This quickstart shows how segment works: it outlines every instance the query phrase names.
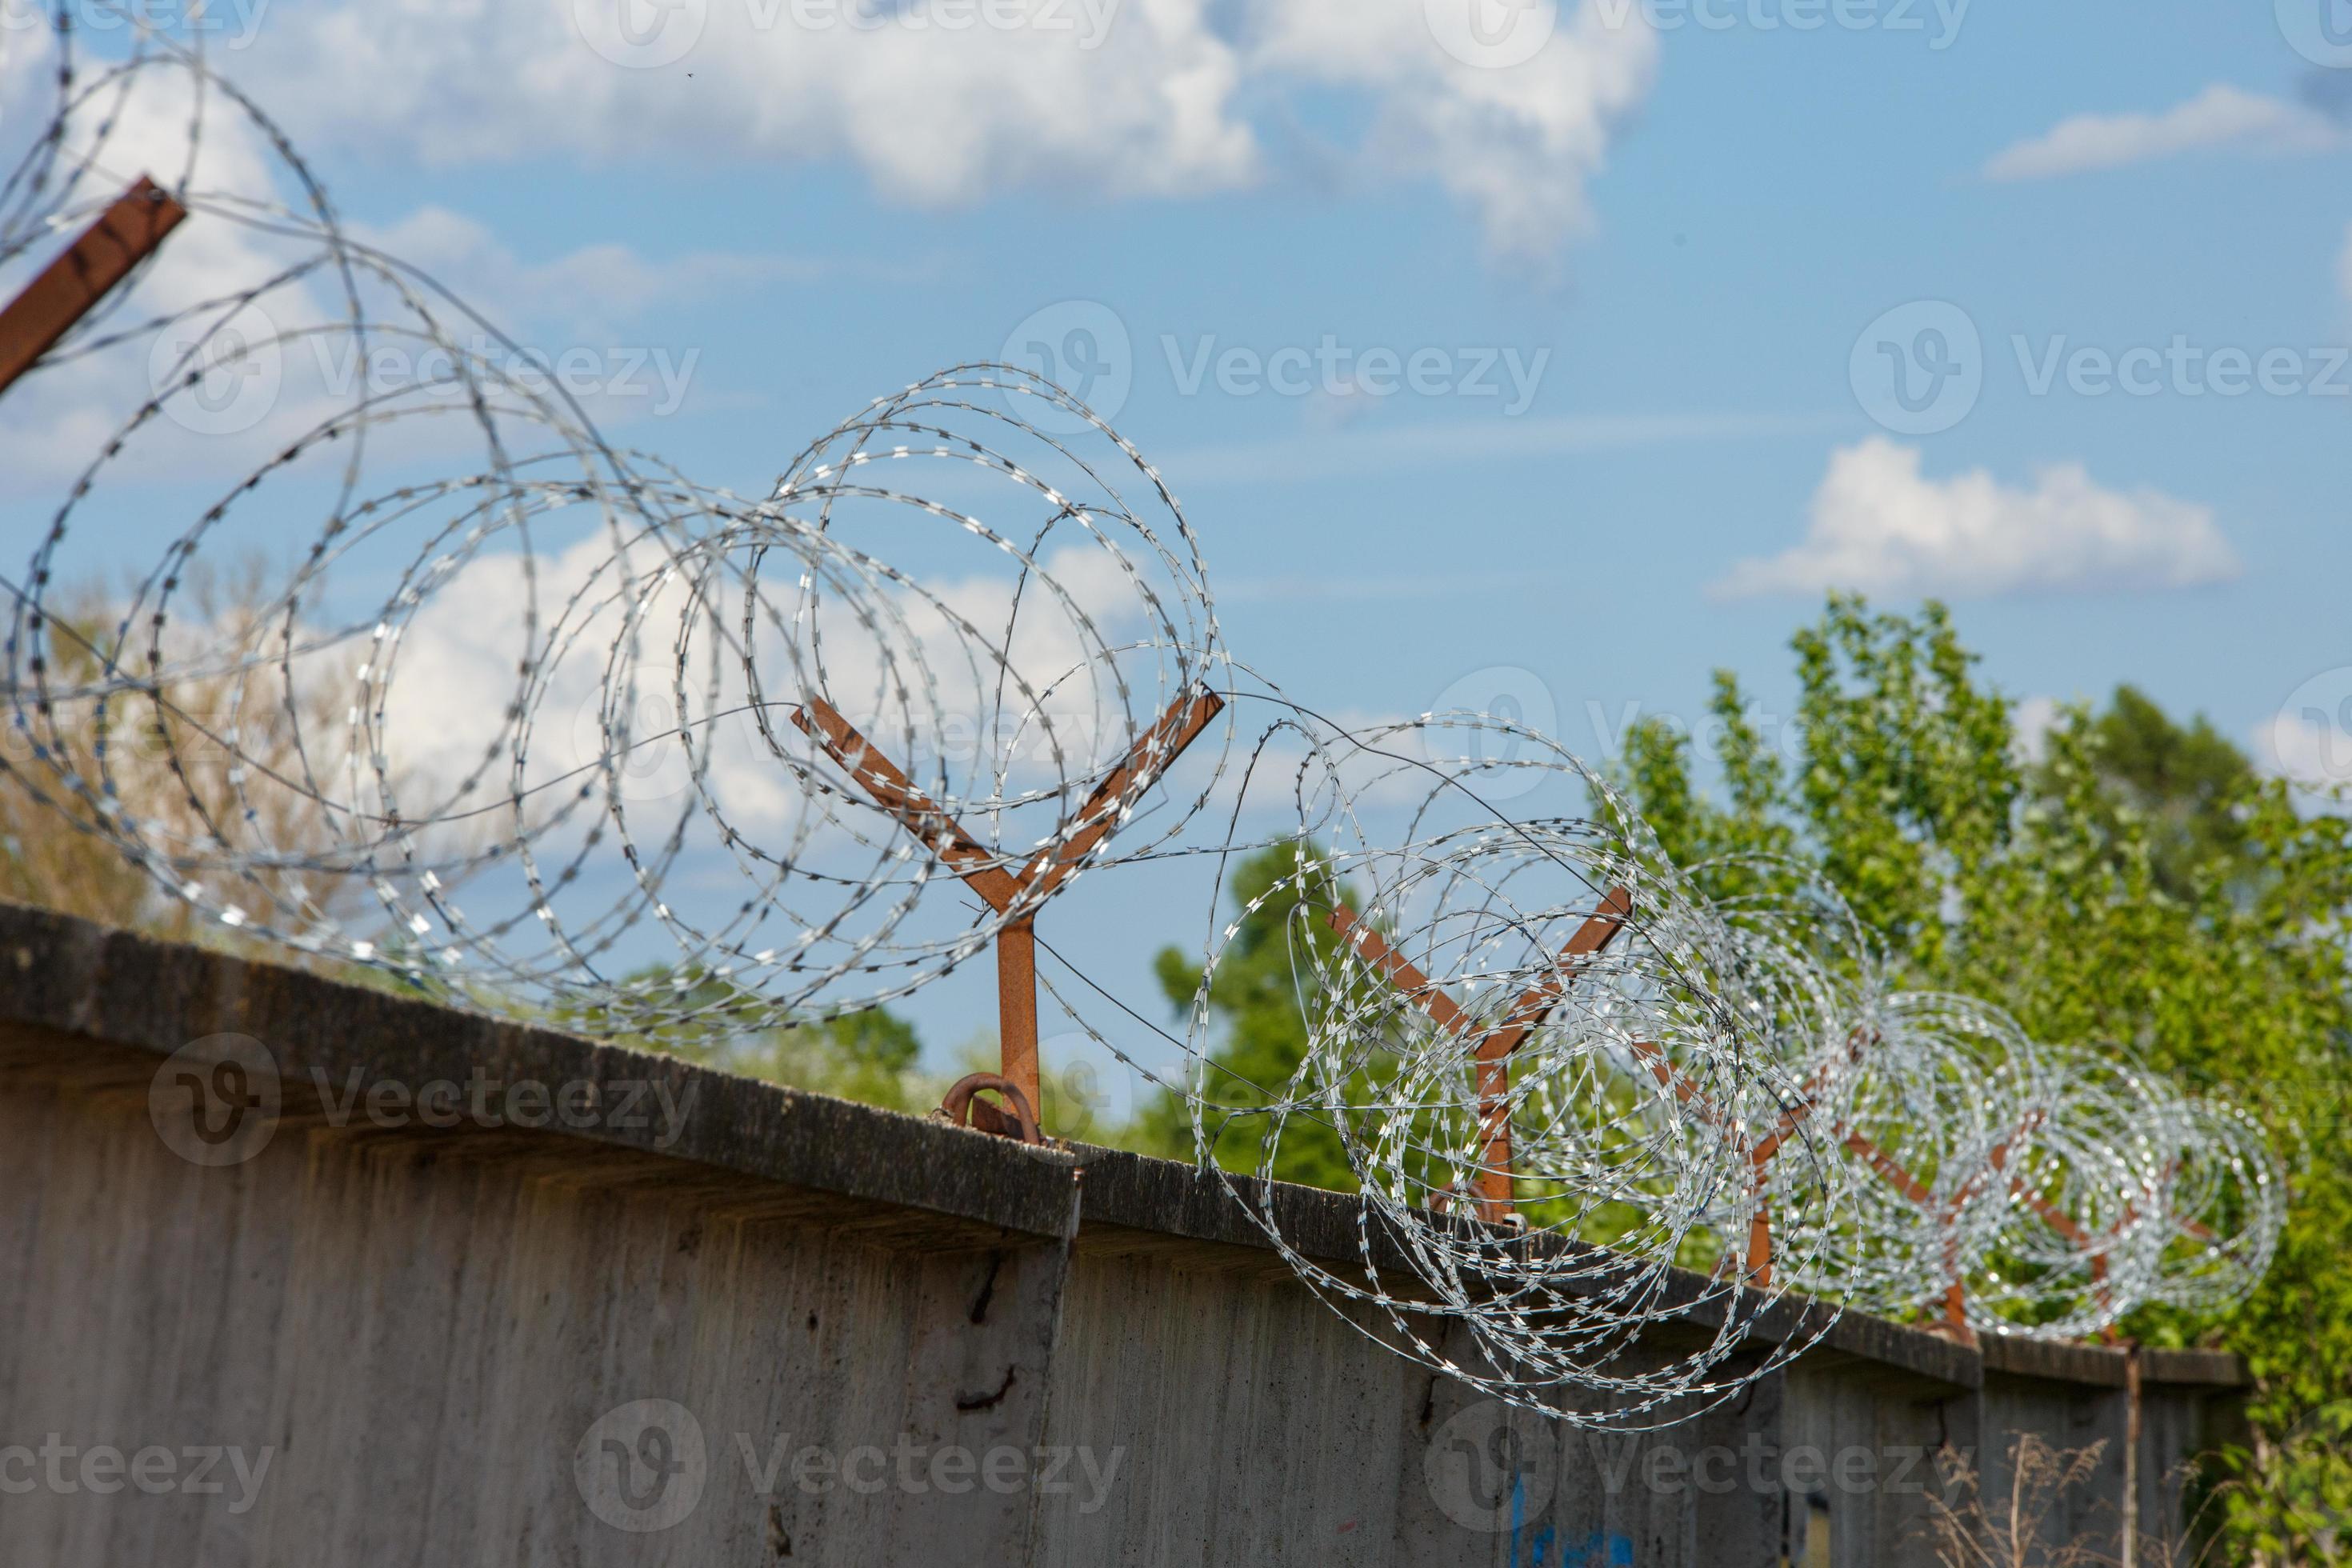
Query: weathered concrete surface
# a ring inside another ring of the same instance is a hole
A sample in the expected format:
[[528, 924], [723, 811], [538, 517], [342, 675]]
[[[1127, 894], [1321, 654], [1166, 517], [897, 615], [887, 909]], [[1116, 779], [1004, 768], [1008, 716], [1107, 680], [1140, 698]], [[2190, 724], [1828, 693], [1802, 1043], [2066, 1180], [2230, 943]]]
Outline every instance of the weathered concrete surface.
[[[2012, 1431], [2031, 1427], [2060, 1447], [2114, 1438], [2099, 1492], [2115, 1513], [2129, 1467], [2150, 1530], [2179, 1464], [2226, 1427], [2242, 1373], [2227, 1356], [2144, 1354], [2138, 1460], [2123, 1463], [2130, 1382], [2121, 1352], [1998, 1342], [1980, 1352], [1860, 1315], [1731, 1405], [1654, 1434], [1592, 1435], [1508, 1412], [1389, 1353], [1301, 1289], [1219, 1184], [1175, 1164], [1088, 1149], [1044, 1151], [46, 915], [0, 906], [0, 1564], [856, 1563], [908, 1558], [979, 1563], [1890, 1564], [1927, 1560], [1921, 1526], [1937, 1448], [1971, 1451], [1997, 1486]], [[1355, 1248], [1355, 1209], [1337, 1195], [1280, 1190], [1286, 1231], [1339, 1256]], [[1763, 1327], [1768, 1340], [1800, 1326], [1801, 1303]]]

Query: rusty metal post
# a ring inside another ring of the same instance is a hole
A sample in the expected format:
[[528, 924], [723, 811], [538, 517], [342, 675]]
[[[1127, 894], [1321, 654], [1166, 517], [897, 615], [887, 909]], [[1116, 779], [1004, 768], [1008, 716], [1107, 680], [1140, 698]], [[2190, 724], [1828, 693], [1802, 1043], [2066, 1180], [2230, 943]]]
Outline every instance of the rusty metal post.
[[999, 932], [996, 944], [999, 986], [1001, 1075], [1021, 1089], [1034, 1107], [1042, 1105], [1042, 1078], [1040, 1066], [1036, 996], [1034, 917], [1024, 916], [1007, 922]]
[[184, 207], [143, 174], [0, 312], [0, 394], [5, 390], [55, 345], [187, 216]]

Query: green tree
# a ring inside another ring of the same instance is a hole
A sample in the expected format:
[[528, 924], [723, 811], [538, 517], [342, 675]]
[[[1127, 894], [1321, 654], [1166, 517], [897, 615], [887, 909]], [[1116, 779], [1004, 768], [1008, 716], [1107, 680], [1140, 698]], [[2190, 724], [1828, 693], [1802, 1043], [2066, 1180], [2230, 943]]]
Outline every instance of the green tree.
[[[1979, 994], [2008, 1006], [2037, 1038], [2126, 1048], [2196, 1092], [2215, 1092], [2260, 1111], [2292, 1165], [2293, 1209], [2277, 1260], [2252, 1300], [2216, 1321], [2145, 1308], [2123, 1327], [2149, 1342], [2221, 1344], [2245, 1353], [2258, 1378], [2259, 1452], [2311, 1454], [2287, 1436], [2352, 1395], [2352, 1170], [2345, 1159], [2352, 1022], [2345, 952], [2352, 921], [2352, 816], [2299, 809], [2285, 783], [2263, 777], [2202, 720], [2180, 726], [2128, 687], [2103, 711], [2063, 710], [2032, 765], [2021, 761], [2006, 700], [1979, 681], [1941, 605], [1910, 618], [1872, 614], [1858, 598], [1832, 597], [1822, 620], [1794, 637], [1803, 725], [1801, 753], [1786, 773], [1757, 740], [1738, 680], [1718, 675], [1713, 710], [1727, 737], [1723, 801], [1697, 787], [1687, 738], [1654, 723], [1632, 735], [1617, 780], [1678, 862], [1759, 848], [1796, 854], [1832, 878], [1913, 985]], [[2238, 1525], [2248, 1542], [2270, 1532], [2294, 1561], [2336, 1561], [2274, 1503], [2279, 1486], [2242, 1488]]]
[[[1207, 1092], [1224, 1111], [1213, 1152], [1225, 1168], [1254, 1173], [1261, 1163], [1271, 1122], [1260, 1111], [1287, 1091], [1306, 1058], [1307, 1037], [1300, 994], [1318, 973], [1339, 973], [1343, 945], [1321, 917], [1338, 901], [1355, 901], [1318, 852], [1278, 847], [1257, 852], [1237, 864], [1229, 891], [1240, 922], [1210, 982], [1205, 1005], [1223, 1039], [1208, 1060]], [[1278, 1178], [1339, 1191], [1354, 1191], [1357, 1184], [1338, 1134], [1329, 1125], [1293, 1114], [1281, 1126], [1273, 1169]], [[1191, 1110], [1181, 1097], [1163, 1089], [1143, 1107], [1131, 1137], [1133, 1147], [1189, 1161], [1196, 1149]], [[1188, 1016], [1200, 994], [1202, 970], [1198, 956], [1169, 945], [1155, 959], [1156, 974], [1173, 1010]]]
[[[2199, 715], [2186, 726], [2176, 723], [2137, 689], [2126, 684], [2117, 689], [2105, 710], [2091, 717], [2084, 734], [2089, 762], [2097, 777], [2102, 829], [2108, 837], [2117, 837], [2117, 817], [2127, 815], [2138, 817], [2158, 889], [2173, 899], [2191, 899], [2199, 874], [2218, 875], [2235, 890], [2252, 892], [2242, 882], [2257, 874], [2243, 813], [2259, 798], [2259, 779], [2249, 757]], [[2034, 782], [2040, 793], [2048, 794], [2058, 783], [2046, 763]]]

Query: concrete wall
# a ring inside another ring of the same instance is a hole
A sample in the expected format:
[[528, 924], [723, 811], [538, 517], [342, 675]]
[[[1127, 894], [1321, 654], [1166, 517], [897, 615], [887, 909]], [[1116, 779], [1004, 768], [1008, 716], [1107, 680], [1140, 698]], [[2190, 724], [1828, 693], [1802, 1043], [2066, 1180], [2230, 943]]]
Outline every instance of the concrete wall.
[[[0, 908], [0, 1564], [1005, 1563], [1889, 1565], [1929, 1560], [1922, 1531], [1938, 1448], [1973, 1452], [1997, 1489], [2011, 1432], [2116, 1442], [2071, 1528], [2113, 1531], [2128, 1467], [2149, 1529], [2177, 1463], [2224, 1430], [2242, 1373], [2223, 1356], [2143, 1356], [2139, 1461], [2123, 1462], [2131, 1381], [2120, 1352], [2000, 1343], [1979, 1352], [1859, 1315], [1733, 1403], [1660, 1433], [1594, 1434], [1514, 1413], [1382, 1350], [1296, 1284], [1218, 1184], [1180, 1166], [1090, 1149], [1041, 1151], [36, 913]], [[1351, 1247], [1353, 1207], [1331, 1194], [1281, 1193], [1298, 1235]]]

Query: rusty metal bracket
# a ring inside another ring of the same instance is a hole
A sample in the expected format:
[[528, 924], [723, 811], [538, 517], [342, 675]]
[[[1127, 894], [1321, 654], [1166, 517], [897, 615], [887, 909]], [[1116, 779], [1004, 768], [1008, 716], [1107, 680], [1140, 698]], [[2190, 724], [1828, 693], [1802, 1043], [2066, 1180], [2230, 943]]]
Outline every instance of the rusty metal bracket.
[[1014, 915], [999, 929], [997, 943], [1002, 1079], [1016, 1086], [1028, 1107], [1033, 1133], [1043, 1098], [1038, 1047], [1034, 918], [1037, 910], [1072, 877], [1086, 856], [1117, 826], [1127, 808], [1192, 742], [1224, 706], [1223, 698], [1203, 688], [1179, 698], [1137, 742], [1117, 768], [1100, 782], [1067, 827], [1014, 872], [1004, 870], [998, 858], [919, 789], [836, 709], [812, 696], [791, 721], [821, 747], [856, 784], [998, 913]]
[[[1633, 914], [1632, 894], [1622, 887], [1612, 889], [1563, 948], [1559, 967], [1516, 1000], [1509, 1015], [1498, 1026], [1477, 1036], [1475, 1044], [1481, 1161], [1474, 1194], [1464, 1194], [1487, 1223], [1525, 1228], [1517, 1210], [1508, 1095], [1508, 1059], [1528, 1036], [1543, 1024], [1589, 963], [1620, 933]], [[1328, 913], [1327, 923], [1370, 969], [1448, 1033], [1461, 1036], [1472, 1026], [1468, 1017], [1450, 996], [1342, 902]]]
[[[1045, 1142], [1034, 1109], [1020, 1087], [1003, 1076], [975, 1072], [958, 1081], [949, 1091], [940, 1107], [940, 1115], [955, 1124], [1037, 1146]], [[975, 1098], [982, 1091], [998, 1094], [1008, 1109], [1001, 1109]]]
[[0, 392], [4, 392], [50, 350], [188, 215], [179, 203], [143, 174], [0, 312]]

